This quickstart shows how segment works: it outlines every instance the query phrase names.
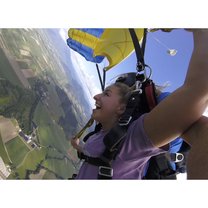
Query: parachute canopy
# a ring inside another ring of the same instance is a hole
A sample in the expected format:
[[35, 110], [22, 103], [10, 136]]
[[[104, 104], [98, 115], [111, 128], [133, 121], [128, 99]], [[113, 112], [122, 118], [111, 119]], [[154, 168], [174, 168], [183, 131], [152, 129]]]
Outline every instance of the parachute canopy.
[[[108, 70], [119, 63], [127, 57], [134, 50], [134, 46], [128, 29], [69, 29], [68, 34], [69, 38], [67, 39], [67, 43], [69, 47], [81, 54], [87, 60], [96, 63], [101, 63], [105, 57], [109, 60], [109, 65], [104, 70]], [[143, 37], [144, 33], [144, 29], [135, 29], [136, 34], [139, 41], [141, 41]]]

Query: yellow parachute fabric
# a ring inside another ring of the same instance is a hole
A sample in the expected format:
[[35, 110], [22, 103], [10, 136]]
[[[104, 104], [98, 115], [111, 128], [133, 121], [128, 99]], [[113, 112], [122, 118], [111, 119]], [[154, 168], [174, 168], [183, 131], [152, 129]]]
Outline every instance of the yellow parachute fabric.
[[90, 34], [77, 29], [69, 29], [68, 32], [68, 36], [72, 38], [76, 41], [88, 47], [93, 49], [94, 50], [98, 43], [99, 40], [100, 39]]
[[[128, 29], [112, 29], [108, 28], [110, 29], [104, 29], [104, 31], [101, 36], [102, 37], [96, 37], [92, 35], [76, 29], [70, 29], [68, 32], [69, 37], [70, 37], [86, 46], [93, 49], [93, 57], [100, 56], [104, 56], [108, 58], [109, 64], [104, 70], [108, 70], [119, 63], [127, 57], [134, 50], [134, 46]], [[139, 42], [140, 41], [142, 40], [144, 33], [144, 29], [139, 28], [141, 29], [135, 29]]]
[[[119, 63], [123, 60], [134, 50], [134, 46], [128, 29], [105, 29], [105, 30], [98, 42], [97, 45], [94, 50], [94, 56], [100, 55], [102, 56], [106, 56], [109, 62], [109, 66], [106, 67], [106, 71]], [[139, 42], [143, 38], [144, 30], [145, 29], [135, 29], [135, 31], [137, 35]]]

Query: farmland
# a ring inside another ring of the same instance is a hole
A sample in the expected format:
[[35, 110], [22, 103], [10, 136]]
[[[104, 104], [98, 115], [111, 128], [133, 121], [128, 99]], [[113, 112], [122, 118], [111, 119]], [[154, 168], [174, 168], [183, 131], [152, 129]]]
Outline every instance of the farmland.
[[[14, 123], [14, 127], [5, 130], [9, 133], [1, 135], [0, 142], [0, 154], [5, 164], [10, 166], [11, 172], [9, 179], [67, 179], [73, 174], [77, 160], [76, 152], [71, 151], [71, 155], [67, 154], [70, 147], [69, 138], [77, 132], [84, 125], [88, 118], [89, 110], [89, 105], [86, 100], [79, 81], [75, 79], [76, 75], [72, 65], [67, 66], [65, 61], [61, 60], [58, 52], [51, 39], [47, 30], [39, 29], [0, 29], [0, 114], [3, 120], [9, 123]], [[6, 140], [5, 135], [10, 139]], [[79, 90], [79, 94], [75, 93]]]

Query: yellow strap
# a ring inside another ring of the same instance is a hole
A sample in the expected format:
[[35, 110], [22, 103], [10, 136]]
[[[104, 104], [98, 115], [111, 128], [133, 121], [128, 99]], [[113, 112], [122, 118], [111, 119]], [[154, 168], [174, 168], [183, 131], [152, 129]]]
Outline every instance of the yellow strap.
[[92, 126], [92, 125], [94, 121], [95, 120], [91, 118], [83, 128], [76, 134], [75, 138], [80, 138], [85, 131], [85, 130], [91, 126]]

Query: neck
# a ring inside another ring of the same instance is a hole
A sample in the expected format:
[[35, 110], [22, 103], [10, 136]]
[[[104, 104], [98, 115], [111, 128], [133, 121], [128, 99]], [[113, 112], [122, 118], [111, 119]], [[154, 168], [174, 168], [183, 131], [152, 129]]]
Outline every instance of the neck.
[[101, 123], [102, 125], [102, 127], [103, 131], [107, 132], [111, 130], [116, 123], [118, 121], [112, 121], [114, 120], [110, 121], [109, 121], [105, 123], [106, 122]]

